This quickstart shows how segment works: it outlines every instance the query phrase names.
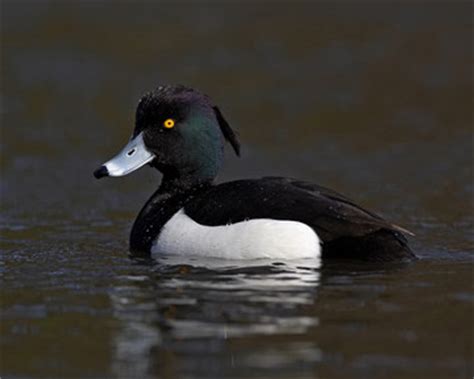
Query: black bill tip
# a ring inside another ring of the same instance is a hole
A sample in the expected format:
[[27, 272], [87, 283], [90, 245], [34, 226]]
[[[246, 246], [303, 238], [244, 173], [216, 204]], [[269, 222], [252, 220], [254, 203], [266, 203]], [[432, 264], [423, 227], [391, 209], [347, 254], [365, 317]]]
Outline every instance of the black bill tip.
[[95, 178], [99, 179], [103, 177], [108, 176], [109, 174], [107, 167], [103, 165], [96, 170], [95, 170], [93, 174]]

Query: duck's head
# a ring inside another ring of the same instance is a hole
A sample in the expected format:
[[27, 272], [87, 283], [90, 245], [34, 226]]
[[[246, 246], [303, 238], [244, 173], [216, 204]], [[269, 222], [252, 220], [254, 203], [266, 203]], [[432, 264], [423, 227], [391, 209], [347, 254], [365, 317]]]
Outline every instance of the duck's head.
[[239, 156], [240, 145], [234, 132], [225, 120], [217, 107], [213, 105], [207, 96], [196, 90], [182, 86], [162, 86], [142, 97], [137, 107], [135, 127], [131, 139], [122, 151], [95, 171], [93, 175], [97, 178], [108, 176], [121, 176], [126, 175], [148, 164], [162, 172], [165, 179], [175, 181], [194, 184], [213, 181], [222, 163], [224, 138], [230, 143]]

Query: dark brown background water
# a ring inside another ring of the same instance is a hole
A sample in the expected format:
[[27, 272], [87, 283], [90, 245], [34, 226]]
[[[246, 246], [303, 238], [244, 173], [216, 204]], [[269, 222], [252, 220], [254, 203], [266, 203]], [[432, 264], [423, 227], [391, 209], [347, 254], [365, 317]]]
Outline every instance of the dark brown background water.
[[[217, 3], [85, 2], [35, 2], [1, 1], [2, 52], [1, 177], [1, 377], [151, 377], [368, 378], [466, 378], [473, 375], [472, 168], [472, 7], [469, 2], [411, 3], [340, 2], [334, 3]], [[139, 263], [127, 258], [128, 231], [137, 212], [159, 182], [159, 175], [146, 168], [122, 180], [94, 181], [91, 172], [97, 165], [118, 151], [131, 133], [135, 106], [142, 93], [162, 83], [182, 83], [200, 88], [212, 97], [241, 136], [244, 146], [242, 159], [235, 159], [229, 149], [220, 180], [265, 175], [287, 175], [307, 179], [339, 190], [418, 234], [410, 241], [422, 260], [407, 266], [324, 266], [321, 270], [255, 261], [247, 267], [225, 267], [214, 261]]]

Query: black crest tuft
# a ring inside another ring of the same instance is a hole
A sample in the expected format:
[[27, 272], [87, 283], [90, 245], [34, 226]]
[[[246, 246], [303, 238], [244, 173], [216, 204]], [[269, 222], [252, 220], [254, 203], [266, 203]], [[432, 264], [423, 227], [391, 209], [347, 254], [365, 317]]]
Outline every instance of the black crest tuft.
[[228, 123], [224, 118], [218, 107], [214, 105], [213, 109], [215, 113], [218, 123], [223, 134], [226, 140], [230, 143], [234, 150], [237, 156], [240, 156], [240, 143], [237, 136], [236, 132], [232, 129]]

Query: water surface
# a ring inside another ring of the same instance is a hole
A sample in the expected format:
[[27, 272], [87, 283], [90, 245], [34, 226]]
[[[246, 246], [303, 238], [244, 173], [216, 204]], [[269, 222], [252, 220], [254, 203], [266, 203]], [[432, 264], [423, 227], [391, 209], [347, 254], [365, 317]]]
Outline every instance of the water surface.
[[[264, 3], [260, 5], [127, 2], [1, 2], [2, 51], [1, 172], [1, 308], [0, 375], [9, 378], [39, 377], [198, 378], [252, 377], [259, 378], [465, 378], [473, 375], [472, 168], [472, 6], [469, 2], [377, 5], [369, 3]], [[372, 265], [341, 262], [317, 268], [310, 262], [229, 262], [190, 259], [187, 263], [168, 257], [144, 262], [128, 258], [128, 233], [138, 210], [159, 184], [160, 176], [148, 168], [120, 180], [94, 181], [92, 171], [121, 148], [132, 131], [135, 105], [142, 93], [162, 83], [183, 83], [200, 88], [212, 96], [232, 126], [239, 130], [243, 146], [242, 159], [233, 158], [230, 148], [219, 181], [266, 175], [287, 175], [312, 181], [338, 190], [417, 234], [409, 241], [421, 259], [413, 264]]]

